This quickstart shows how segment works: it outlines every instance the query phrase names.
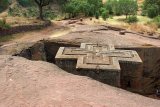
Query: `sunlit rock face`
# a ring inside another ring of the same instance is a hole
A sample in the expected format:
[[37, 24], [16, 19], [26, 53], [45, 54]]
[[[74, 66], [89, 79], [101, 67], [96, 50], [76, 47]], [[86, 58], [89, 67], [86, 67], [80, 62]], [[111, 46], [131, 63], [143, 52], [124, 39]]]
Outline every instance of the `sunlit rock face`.
[[26, 58], [12, 56], [0, 55], [0, 106], [3, 107], [45, 107], [49, 106], [62, 107], [115, 107], [118, 105], [118, 107], [159, 107], [160, 101], [129, 92], [126, 91], [119, 88], [112, 87], [106, 84], [104, 84], [90, 78], [83, 76], [74, 75], [63, 70], [57, 67], [56, 65], [42, 61], [33, 61], [25, 59]]

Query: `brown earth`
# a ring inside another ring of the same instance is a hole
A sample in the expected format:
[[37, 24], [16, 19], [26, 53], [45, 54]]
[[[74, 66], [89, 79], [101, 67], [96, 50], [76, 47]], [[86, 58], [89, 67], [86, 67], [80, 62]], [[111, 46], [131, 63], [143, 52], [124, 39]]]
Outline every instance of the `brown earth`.
[[37, 61], [30, 61], [24, 58], [1, 55], [0, 58], [0, 107], [159, 107], [160, 101], [152, 99], [135, 94], [107, 85], [101, 83], [86, 77], [73, 75], [65, 72], [56, 66], [45, 62]]
[[90, 23], [92, 23], [91, 25], [88, 25], [88, 23], [88, 19], [87, 22], [79, 22], [79, 20], [74, 22], [75, 23], [69, 24], [73, 21], [67, 20], [65, 21], [55, 21], [53, 25], [42, 30], [33, 31], [25, 33], [20, 33], [13, 36], [16, 37], [12, 40], [2, 43], [0, 43], [1, 45], [6, 44], [22, 43], [27, 42], [34, 42], [45, 39], [58, 39], [67, 41], [82, 42], [95, 42], [108, 43], [112, 43], [118, 46], [134, 46], [143, 46], [147, 45], [160, 46], [160, 41], [157, 37], [157, 39], [148, 37], [146, 35], [146, 37], [136, 33], [126, 33], [125, 35], [121, 35], [120, 36], [119, 31], [115, 31], [112, 29], [106, 30], [108, 25], [100, 25], [96, 23], [96, 25], [94, 21], [89, 22]]

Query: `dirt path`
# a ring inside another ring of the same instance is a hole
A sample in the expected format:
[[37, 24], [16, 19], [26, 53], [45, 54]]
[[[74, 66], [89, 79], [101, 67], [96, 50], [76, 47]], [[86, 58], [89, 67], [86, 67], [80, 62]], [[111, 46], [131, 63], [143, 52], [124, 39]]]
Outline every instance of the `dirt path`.
[[52, 23], [52, 25], [46, 28], [41, 30], [37, 30], [29, 32], [18, 33], [18, 34], [13, 35], [13, 39], [10, 40], [5, 42], [1, 43], [2, 45], [11, 44], [18, 43], [31, 42], [35, 42], [41, 40], [50, 38], [54, 38], [59, 37], [66, 34], [70, 32], [70, 29], [69, 28], [64, 26], [63, 23], [59, 22], [56, 22]]

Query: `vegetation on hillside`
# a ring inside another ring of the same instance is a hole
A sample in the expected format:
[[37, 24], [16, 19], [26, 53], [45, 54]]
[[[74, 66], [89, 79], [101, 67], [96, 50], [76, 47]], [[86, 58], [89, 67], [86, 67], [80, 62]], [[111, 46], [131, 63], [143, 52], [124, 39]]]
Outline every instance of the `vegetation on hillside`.
[[[141, 15], [149, 19], [144, 23], [142, 23], [146, 26], [151, 25], [157, 26], [157, 28], [160, 27], [160, 0], [110, 0], [106, 0], [106, 2], [105, 3], [100, 0], [16, 0], [18, 4], [16, 4], [13, 6], [8, 6], [11, 4], [11, 0], [1, 0], [0, 3], [0, 11], [4, 11], [8, 7], [8, 14], [11, 16], [17, 16], [22, 17], [20, 16], [26, 17], [28, 18], [33, 17], [41, 19], [47, 19], [51, 20], [55, 19], [58, 15], [62, 18], [69, 18], [90, 17], [94, 17], [97, 19], [103, 19], [104, 21], [108, 21], [108, 23], [112, 22], [114, 19], [114, 17], [118, 18], [117, 21], [127, 23], [131, 26], [131, 23], [141, 24], [141, 17], [142, 19], [144, 18], [140, 16], [140, 13], [142, 13]], [[58, 12], [56, 12], [55, 6], [59, 6], [59, 8]], [[140, 3], [142, 4], [137, 4]]]
[[0, 20], [0, 31], [2, 29], [6, 29], [10, 28], [10, 25], [6, 23], [6, 20], [4, 19], [2, 20]]
[[102, 1], [100, 0], [69, 0], [63, 7], [63, 12], [69, 15], [69, 18], [78, 16], [79, 15], [92, 16], [96, 15], [97, 11], [98, 13], [99, 11], [102, 6]]
[[141, 15], [146, 15], [151, 18], [153, 18], [159, 15], [160, 13], [160, 0], [145, 0], [143, 4], [143, 14]]
[[8, 8], [10, 2], [9, 1], [11, 0], [0, 0], [0, 12], [1, 12]]

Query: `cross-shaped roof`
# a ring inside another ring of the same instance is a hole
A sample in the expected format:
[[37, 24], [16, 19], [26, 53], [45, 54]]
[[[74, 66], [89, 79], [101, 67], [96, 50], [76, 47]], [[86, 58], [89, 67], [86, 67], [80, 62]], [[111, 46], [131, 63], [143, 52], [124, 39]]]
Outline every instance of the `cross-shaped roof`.
[[132, 50], [121, 50], [115, 49], [114, 45], [110, 44], [106, 45], [90, 43], [82, 43], [80, 47], [81, 48], [73, 47], [60, 47], [59, 51], [57, 52], [56, 59], [64, 60], [75, 59], [77, 60], [77, 63], [76, 68], [79, 69], [97, 69], [106, 70], [121, 71], [119, 62], [123, 63], [127, 63], [136, 64], [142, 63], [142, 61], [137, 52]]

